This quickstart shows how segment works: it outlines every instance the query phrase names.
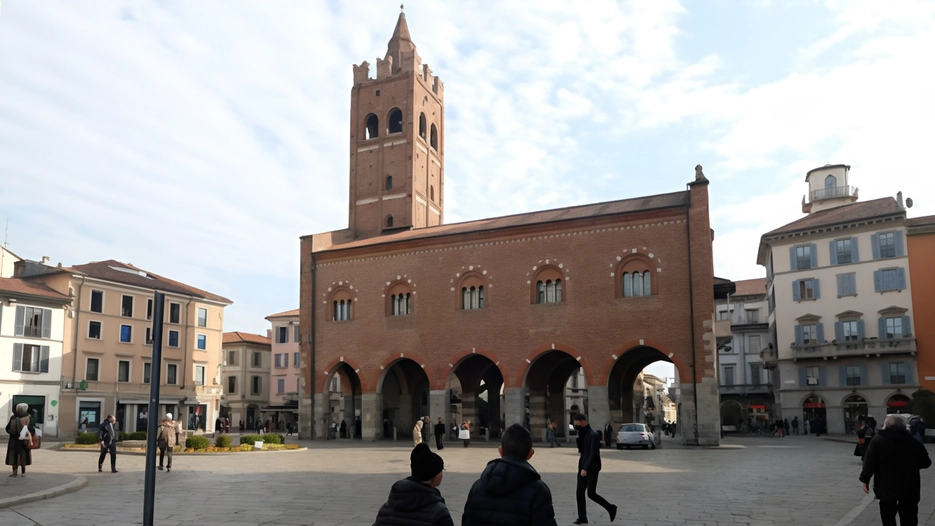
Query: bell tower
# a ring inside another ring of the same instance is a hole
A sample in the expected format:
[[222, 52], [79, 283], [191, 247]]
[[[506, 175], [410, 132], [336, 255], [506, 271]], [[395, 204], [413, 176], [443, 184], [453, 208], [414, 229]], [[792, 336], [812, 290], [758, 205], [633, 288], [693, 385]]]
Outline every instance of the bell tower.
[[354, 67], [354, 85], [351, 93], [349, 227], [355, 240], [414, 228], [423, 228], [442, 224], [444, 204], [444, 121], [443, 84], [421, 60], [411, 39], [405, 15], [401, 12], [384, 58], [376, 60], [376, 78], [370, 77], [370, 64], [366, 62]]

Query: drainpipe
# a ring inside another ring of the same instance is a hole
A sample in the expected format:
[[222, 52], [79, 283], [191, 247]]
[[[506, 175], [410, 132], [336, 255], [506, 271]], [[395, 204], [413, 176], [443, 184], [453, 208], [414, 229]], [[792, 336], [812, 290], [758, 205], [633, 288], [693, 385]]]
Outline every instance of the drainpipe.
[[313, 439], [315, 435], [314, 429], [316, 421], [314, 399], [316, 390], [315, 387], [316, 378], [315, 333], [315, 314], [317, 302], [316, 271], [316, 264], [314, 255], [312, 253], [309, 272], [311, 273], [311, 289], [310, 316], [311, 320], [308, 332], [309, 344], [309, 365], [306, 370], [309, 370], [309, 387], [311, 401], [310, 406], [310, 434], [309, 438]]
[[699, 444], [698, 425], [699, 413], [697, 391], [697, 372], [696, 353], [694, 347], [696, 341], [696, 337], [694, 323], [694, 290], [692, 281], [692, 257], [691, 242], [692, 238], [691, 231], [691, 218], [690, 216], [691, 204], [689, 204], [689, 208], [686, 214], [687, 218], [688, 264], [688, 275], [690, 295], [690, 322], [692, 346], [692, 369], [693, 399], [695, 415], [693, 421], [695, 445]]
[[[77, 361], [78, 343], [80, 324], [80, 307], [81, 295], [85, 281], [85, 277], [81, 275], [81, 282], [78, 288], [77, 301], [77, 305], [75, 309], [76, 315], [74, 325], [74, 334], [72, 351], [73, 353], [73, 365], [72, 384], [77, 395], [76, 377], [77, 373]], [[76, 415], [78, 410], [76, 405]]]

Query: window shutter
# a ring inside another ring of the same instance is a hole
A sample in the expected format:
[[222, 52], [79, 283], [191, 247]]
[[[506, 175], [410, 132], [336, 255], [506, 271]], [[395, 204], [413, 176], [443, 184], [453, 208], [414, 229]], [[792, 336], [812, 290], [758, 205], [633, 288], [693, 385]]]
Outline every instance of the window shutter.
[[823, 387], [827, 386], [827, 384], [826, 371], [825, 373], [826, 367], [824, 366], [819, 366], [818, 368], [819, 376], [818, 383], [819, 381], [819, 386]]
[[802, 367], [799, 367], [799, 381], [800, 387], [806, 387], [807, 385], [806, 368]]
[[816, 278], [812, 280], [813, 282], [813, 289], [814, 299], [819, 299], [820, 297], [820, 279]]
[[844, 365], [840, 365], [839, 367], [838, 365], [839, 373], [839, 386], [844, 387], [847, 385], [846, 376], [846, 366]]
[[51, 321], [52, 313], [51, 309], [42, 309], [42, 338], [48, 339], [51, 338]]
[[906, 287], [905, 268], [900, 266], [897, 270], [898, 284], [898, 288], [905, 291]]
[[818, 323], [817, 326], [817, 335], [818, 343], [819, 345], [824, 343], [825, 341], [824, 334], [823, 323]]
[[891, 380], [890, 375], [890, 366], [889, 362], [885, 362], [881, 364], [882, 383], [885, 385], [889, 385]]
[[845, 280], [845, 274], [836, 274], [837, 289], [837, 293], [839, 297], [846, 295]]
[[23, 343], [14, 343], [13, 363], [12, 367], [13, 371], [22, 371], [22, 365]]
[[839, 344], [844, 343], [843, 324], [842, 322], [835, 322], [834, 326], [835, 332], [835, 339]]
[[881, 292], [882, 284], [882, 270], [876, 270], [873, 274], [874, 284], [874, 288], [875, 292]]
[[50, 346], [42, 346], [41, 349], [40, 368], [40, 372], [46, 373], [49, 372], [49, 364]]
[[817, 255], [817, 244], [810, 244], [810, 268], [818, 268]]
[[895, 253], [897, 257], [905, 256], [904, 247], [903, 231], [895, 231], [894, 235]]
[[796, 247], [792, 246], [794, 247], [790, 247], [790, 260], [791, 270], [797, 270], [797, 268]]
[[914, 375], [915, 374], [913, 368], [911, 360], [906, 362], [905, 361], [906, 381], [907, 384], [918, 384], [918, 382]]
[[911, 323], [910, 316], [902, 316], [902, 323], [903, 337], [912, 337], [913, 333], [910, 323]]
[[872, 255], [873, 259], [876, 260], [880, 259], [879, 235], [874, 233], [871, 237]]
[[17, 305], [15, 313], [15, 336], [23, 336], [24, 332], [25, 316], [25, 306]]
[[857, 324], [858, 328], [858, 337], [862, 342], [865, 338], [865, 324], [864, 320], [858, 320]]
[[878, 337], [881, 341], [886, 339], [886, 322], [884, 317], [880, 317], [878, 320]]
[[803, 327], [799, 325], [795, 325], [795, 343], [800, 346], [803, 345], [804, 338], [803, 331]]
[[799, 301], [801, 300], [800, 293], [800, 280], [797, 280], [792, 282], [793, 292], [793, 300], [795, 301]]
[[866, 363], [862, 363], [860, 366], [860, 385], [865, 386], [869, 385], [868, 372]]
[[830, 260], [832, 265], [836, 265], [838, 264], [836, 244], [835, 240], [829, 241]]
[[851, 255], [852, 263], [859, 262], [858, 238], [856, 236], [851, 238]]

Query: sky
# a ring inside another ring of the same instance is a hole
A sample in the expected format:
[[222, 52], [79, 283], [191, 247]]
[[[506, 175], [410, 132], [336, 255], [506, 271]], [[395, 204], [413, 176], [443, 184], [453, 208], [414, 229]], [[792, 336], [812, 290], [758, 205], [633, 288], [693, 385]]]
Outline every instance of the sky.
[[[935, 119], [935, 1], [793, 0], [615, 1], [419, 1], [405, 2], [408, 25], [421, 58], [445, 84], [446, 223], [684, 190], [700, 163], [709, 181], [716, 275], [735, 280], [764, 277], [755, 260], [759, 238], [764, 232], [800, 218], [806, 171], [832, 162], [851, 165], [850, 183], [864, 200], [903, 193], [915, 201], [909, 217], [935, 214], [933, 178], [917, 173], [928, 165]], [[65, 1], [0, 0], [0, 220], [7, 220], [7, 248], [28, 260], [47, 256], [68, 266], [113, 258], [230, 298], [224, 329], [266, 334], [266, 315], [298, 307], [299, 236], [347, 227], [349, 108], [353, 65], [383, 56], [400, 10], [395, 1]]]

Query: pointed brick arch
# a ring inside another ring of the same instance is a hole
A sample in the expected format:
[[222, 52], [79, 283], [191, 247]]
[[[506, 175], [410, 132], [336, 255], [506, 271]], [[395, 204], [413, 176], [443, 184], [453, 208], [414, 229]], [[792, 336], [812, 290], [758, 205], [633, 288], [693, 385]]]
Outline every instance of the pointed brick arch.
[[436, 382], [431, 384], [433, 390], [445, 390], [449, 388], [451, 378], [455, 373], [459, 365], [472, 356], [482, 356], [491, 361], [494, 365], [499, 370], [504, 381], [504, 388], [511, 387], [510, 379], [504, 365], [496, 354], [489, 350], [481, 348], [472, 348], [463, 350], [451, 357], [444, 373], [437, 375]]
[[513, 386], [525, 386], [527, 376], [529, 372], [538, 359], [549, 353], [557, 351], [566, 354], [578, 362], [584, 371], [588, 385], [595, 385], [591, 383], [596, 379], [587, 361], [581, 353], [569, 346], [560, 344], [553, 344], [539, 347], [528, 353], [525, 359], [525, 364], [515, 377]]

